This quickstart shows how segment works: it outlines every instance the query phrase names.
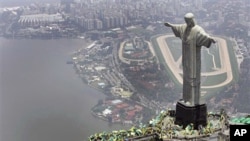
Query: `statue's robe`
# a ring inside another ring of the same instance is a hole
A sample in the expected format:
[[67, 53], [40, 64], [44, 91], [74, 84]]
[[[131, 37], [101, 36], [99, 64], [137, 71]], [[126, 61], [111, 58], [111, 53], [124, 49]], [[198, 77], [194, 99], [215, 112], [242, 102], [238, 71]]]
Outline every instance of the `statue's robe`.
[[186, 28], [187, 26], [186, 24], [182, 24], [176, 25], [178, 24], [174, 25], [173, 25], [172, 29], [176, 37], [179, 37], [182, 41], [182, 56], [183, 76], [183, 98], [184, 102], [190, 102], [191, 105], [196, 105], [200, 104], [200, 86], [201, 66], [201, 47], [204, 46], [208, 48], [209, 48], [212, 42], [211, 38], [210, 37], [200, 26], [196, 25], [189, 30], [185, 30], [191, 28]]

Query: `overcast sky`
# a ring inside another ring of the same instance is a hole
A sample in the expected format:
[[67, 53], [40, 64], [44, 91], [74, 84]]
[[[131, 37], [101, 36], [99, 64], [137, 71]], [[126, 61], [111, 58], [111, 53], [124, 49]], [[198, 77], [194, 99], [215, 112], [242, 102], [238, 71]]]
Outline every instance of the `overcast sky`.
[[16, 6], [25, 5], [29, 4], [33, 2], [38, 2], [49, 3], [60, 2], [60, 0], [0, 0], [0, 5], [1, 7], [6, 6]]

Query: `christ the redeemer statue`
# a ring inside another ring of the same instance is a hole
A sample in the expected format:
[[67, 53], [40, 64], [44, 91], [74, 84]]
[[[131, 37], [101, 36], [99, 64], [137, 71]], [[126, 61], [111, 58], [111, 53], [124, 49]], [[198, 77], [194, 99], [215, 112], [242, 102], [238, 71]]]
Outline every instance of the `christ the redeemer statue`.
[[164, 25], [172, 28], [172, 30], [176, 37], [179, 37], [182, 41], [182, 55], [183, 77], [183, 98], [184, 102], [188, 105], [199, 105], [200, 103], [200, 92], [201, 60], [201, 47], [204, 46], [208, 48], [210, 47], [211, 43], [215, 43], [215, 40], [206, 33], [203, 29], [203, 28], [195, 24], [194, 15], [191, 13], [187, 13], [184, 18], [186, 23], [184, 24], [173, 24], [166, 22]]

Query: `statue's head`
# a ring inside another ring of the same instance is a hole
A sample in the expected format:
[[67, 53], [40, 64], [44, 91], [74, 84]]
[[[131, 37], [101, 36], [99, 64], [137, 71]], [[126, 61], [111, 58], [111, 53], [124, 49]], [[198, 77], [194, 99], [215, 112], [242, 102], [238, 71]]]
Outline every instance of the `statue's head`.
[[185, 15], [184, 19], [188, 27], [192, 27], [196, 25], [195, 24], [194, 15], [192, 13], [189, 13], [185, 14]]

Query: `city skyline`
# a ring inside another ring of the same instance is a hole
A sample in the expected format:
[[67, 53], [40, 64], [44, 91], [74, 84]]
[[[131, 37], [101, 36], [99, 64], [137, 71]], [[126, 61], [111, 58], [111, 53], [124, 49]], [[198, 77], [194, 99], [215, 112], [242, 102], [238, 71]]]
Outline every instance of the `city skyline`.
[[[27, 135], [31, 129], [27, 130], [25, 125], [30, 125], [25, 118], [21, 118], [22, 128], [18, 121], [19, 116], [44, 119], [36, 114], [42, 110], [49, 118], [53, 112], [67, 115], [72, 120], [76, 119], [81, 122], [78, 136], [83, 136], [79, 132], [85, 131], [85, 136], [94, 133], [99, 129], [108, 128], [104, 122], [103, 128], [96, 127], [95, 123], [99, 123], [97, 118], [93, 118], [91, 109], [96, 102], [100, 106], [94, 110], [97, 117], [104, 113], [105, 118], [113, 117], [117, 121], [125, 120], [126, 124], [139, 124], [140, 120], [145, 123], [162, 110], [166, 110], [166, 106], [174, 109], [176, 100], [180, 98], [181, 92], [177, 89], [181, 88], [180, 83], [175, 78], [181, 78], [180, 52], [177, 48], [182, 44], [171, 36], [171, 30], [165, 28], [163, 23], [167, 21], [174, 23], [183, 23], [183, 17], [186, 12], [193, 12], [197, 23], [203, 27], [209, 34], [224, 39], [220, 44], [229, 48], [227, 52], [217, 53], [218, 45], [211, 51], [203, 50], [204, 59], [209, 67], [204, 68], [203, 72], [211, 71], [216, 74], [223, 68], [222, 72], [220, 76], [209, 77], [205, 72], [203, 80], [206, 87], [219, 84], [231, 76], [227, 84], [216, 91], [203, 92], [202, 94], [208, 103], [209, 110], [216, 111], [222, 108], [226, 109], [230, 115], [237, 115], [250, 112], [249, 100], [250, 64], [249, 60], [250, 56], [250, 31], [249, 0], [223, 0], [219, 1], [203, 0], [136, 0], [79, 0], [72, 2], [55, 0], [51, 1], [32, 0], [20, 1], [14, 0], [8, 1], [0, 0], [0, 35], [3, 42], [3, 49], [6, 53], [0, 62], [5, 65], [1, 68], [4, 72], [4, 86], [10, 85], [9, 89], [5, 88], [3, 96], [7, 98], [3, 105], [3, 117], [6, 122], [4, 126], [8, 128], [7, 123], [21, 128], [17, 129], [24, 129], [17, 137]], [[118, 97], [122, 99], [120, 104], [114, 105], [112, 100], [107, 100], [101, 96], [95, 95], [94, 88], [109, 97]], [[76, 84], [66, 80], [72, 78], [73, 81], [84, 83], [83, 87], [89, 91], [83, 93], [76, 90], [67, 91], [70, 87], [75, 88]], [[64, 71], [48, 70], [52, 68], [58, 69], [67, 64], [73, 64]], [[47, 82], [45, 76], [50, 75], [50, 80], [58, 76], [60, 81]], [[223, 63], [231, 60], [231, 68], [224, 68]], [[61, 54], [68, 57], [56, 61], [52, 60]], [[20, 68], [28, 72], [24, 75], [17, 75]], [[16, 129], [9, 128], [9, 131], [15, 131], [4, 136], [13, 135], [17, 133]], [[76, 72], [68, 78], [64, 78], [72, 69]], [[168, 55], [161, 55], [166, 47], [170, 50]], [[32, 60], [43, 55], [47, 56], [36, 61]], [[66, 85], [55, 86], [56, 90], [50, 90], [57, 83]], [[82, 125], [94, 128], [86, 131]], [[52, 109], [59, 103], [61, 107], [57, 110]], [[83, 111], [84, 103], [90, 104]], [[13, 82], [22, 82], [12, 87]], [[125, 111], [121, 109], [123, 103], [126, 107]], [[224, 62], [219, 61], [224, 54]], [[67, 112], [79, 108], [77, 112]], [[52, 124], [54, 130], [61, 131]], [[53, 66], [42, 67], [47, 63]], [[40, 74], [36, 73], [41, 71], [41, 78], [37, 78]], [[38, 136], [45, 137], [37, 131]], [[176, 68], [170, 72], [171, 66]], [[82, 97], [85, 93], [89, 98]], [[57, 90], [64, 90], [65, 92], [57, 92]], [[34, 104], [33, 99], [40, 105]], [[39, 109], [44, 106], [48, 109]], [[8, 109], [15, 111], [13, 114]], [[21, 64], [15, 63], [21, 60]], [[41, 91], [33, 90], [33, 87]], [[228, 71], [232, 74], [223, 73]], [[34, 77], [36, 83], [32, 82]], [[30, 85], [25, 86], [25, 82]], [[18, 88], [20, 84], [20, 94]], [[42, 85], [43, 90], [39, 89]], [[173, 59], [163, 57], [172, 57]], [[57, 123], [64, 124], [58, 121]]]

